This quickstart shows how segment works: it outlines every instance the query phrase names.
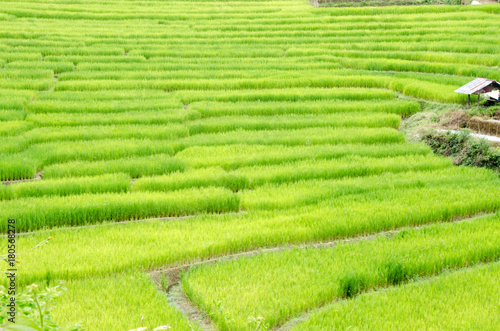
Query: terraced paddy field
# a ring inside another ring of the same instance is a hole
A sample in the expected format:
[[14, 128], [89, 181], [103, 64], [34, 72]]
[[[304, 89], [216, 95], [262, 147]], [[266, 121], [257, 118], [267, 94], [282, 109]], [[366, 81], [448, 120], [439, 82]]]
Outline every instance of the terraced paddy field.
[[[500, 40], [493, 32], [500, 28], [500, 5], [355, 8], [314, 8], [304, 1], [95, 1], [0, 1], [0, 180], [1, 247], [7, 247], [8, 219], [16, 219], [17, 251], [22, 254], [16, 281], [19, 291], [30, 284], [53, 285], [63, 279], [68, 290], [53, 303], [52, 319], [63, 326], [81, 322], [85, 330], [126, 330], [169, 325], [172, 330], [344, 330], [433, 329], [494, 330], [500, 327], [498, 299], [500, 270], [500, 177], [495, 171], [454, 166], [450, 160], [433, 154], [428, 145], [407, 142], [399, 127], [407, 117], [420, 111], [426, 102], [460, 108], [467, 102], [466, 96], [452, 92], [477, 76], [500, 80]], [[54, 238], [48, 244], [29, 250], [49, 237]]]

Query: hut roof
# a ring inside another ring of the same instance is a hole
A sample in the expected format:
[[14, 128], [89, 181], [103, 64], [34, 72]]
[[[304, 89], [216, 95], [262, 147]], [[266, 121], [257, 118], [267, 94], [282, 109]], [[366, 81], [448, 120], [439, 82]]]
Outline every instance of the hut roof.
[[478, 94], [490, 92], [495, 88], [500, 88], [500, 83], [495, 80], [483, 78], [477, 78], [465, 85], [454, 91], [454, 92], [459, 93], [471, 95], [469, 94]]

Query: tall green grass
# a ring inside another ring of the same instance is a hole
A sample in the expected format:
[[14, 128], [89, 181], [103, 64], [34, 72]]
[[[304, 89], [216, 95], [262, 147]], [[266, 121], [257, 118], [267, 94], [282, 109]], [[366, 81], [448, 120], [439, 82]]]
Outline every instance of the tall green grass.
[[220, 263], [190, 270], [183, 278], [182, 285], [189, 297], [211, 315], [220, 329], [224, 330], [237, 328], [243, 330], [255, 329], [255, 318], [261, 317], [263, 329], [269, 329], [302, 312], [340, 298], [351, 297], [370, 288], [398, 284], [416, 277], [434, 275], [449, 269], [464, 267], [487, 261], [494, 261], [500, 257], [500, 242], [496, 239], [500, 233], [499, 217], [489, 217], [473, 221], [454, 224], [438, 225], [419, 230], [406, 230], [389, 239], [383, 237], [373, 240], [341, 245], [326, 249], [295, 249], [273, 254], [263, 254], [250, 258], [242, 258], [236, 261]]

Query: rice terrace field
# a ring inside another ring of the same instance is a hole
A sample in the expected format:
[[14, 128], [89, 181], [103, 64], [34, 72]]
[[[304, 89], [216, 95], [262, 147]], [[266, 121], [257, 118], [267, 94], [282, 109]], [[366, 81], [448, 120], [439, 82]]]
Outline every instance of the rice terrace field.
[[[466, 108], [467, 96], [453, 91], [479, 76], [500, 81], [500, 5], [441, 5], [315, 8], [305, 0], [143, 1], [47, 0], [0, 1], [0, 239], [6, 259], [11, 220], [15, 220], [17, 320], [26, 314], [35, 324], [22, 330], [445, 330], [500, 330], [500, 182], [499, 171], [455, 165], [422, 142], [410, 142], [401, 128], [407, 119], [429, 106], [456, 109]], [[62, 279], [65, 290], [55, 296], [48, 315], [20, 294], [36, 293], [43, 303]], [[21, 330], [7, 323], [9, 278], [2, 277], [0, 330]]]

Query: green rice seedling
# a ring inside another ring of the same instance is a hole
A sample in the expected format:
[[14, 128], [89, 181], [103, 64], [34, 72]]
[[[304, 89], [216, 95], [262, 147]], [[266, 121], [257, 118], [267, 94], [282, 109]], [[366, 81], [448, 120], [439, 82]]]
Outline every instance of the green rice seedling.
[[256, 165], [269, 165], [297, 161], [307, 159], [312, 160], [333, 159], [353, 155], [371, 157], [392, 157], [408, 155], [428, 155], [432, 153], [429, 146], [422, 144], [410, 144], [397, 143], [393, 144], [384, 144], [376, 145], [354, 144], [298, 146], [264, 145], [245, 145], [241, 144], [214, 146], [197, 146], [186, 148], [175, 155], [186, 161], [190, 168], [210, 167], [219, 166], [227, 170], [235, 169], [240, 167]]
[[[306, 310], [320, 306], [327, 302], [340, 298], [353, 296], [367, 289], [388, 284], [387, 265], [396, 261], [404, 266], [407, 277], [428, 276], [440, 273], [450, 268], [459, 268], [487, 261], [494, 261], [500, 257], [500, 243], [496, 239], [500, 232], [499, 219], [490, 217], [456, 224], [435, 225], [424, 229], [402, 231], [391, 239], [383, 237], [372, 240], [340, 245], [332, 248], [318, 249], [297, 249], [271, 254], [260, 254], [254, 257], [192, 269], [183, 278], [183, 287], [191, 299], [211, 315], [220, 329], [253, 329], [248, 317], [262, 316], [269, 329]], [[224, 307], [224, 311], [218, 310], [218, 306]]]
[[469, 76], [492, 77], [494, 78], [499, 76], [496, 70], [481, 66], [462, 64], [458, 66], [454, 64], [426, 62], [421, 61], [411, 61], [396, 59], [368, 59], [337, 58], [336, 61], [340, 62], [343, 66], [358, 69], [390, 71], [410, 71], [419, 72], [442, 73], [453, 75]]
[[450, 160], [435, 156], [418, 156], [402, 156], [391, 158], [372, 158], [353, 156], [331, 160], [317, 160], [311, 161], [307, 160], [286, 164], [263, 166], [242, 167], [232, 173], [248, 178], [252, 187], [262, 185], [266, 183], [286, 183], [301, 180], [322, 178], [326, 179], [348, 177], [365, 176], [389, 172], [393, 173], [412, 170], [427, 170], [447, 168], [453, 166]]
[[40, 162], [26, 156], [20, 155], [2, 155], [0, 158], [0, 180], [5, 181], [34, 178], [40, 166]]
[[[183, 55], [184, 57], [189, 58], [193, 58], [206, 57], [210, 58], [222, 56], [222, 57], [241, 58], [255, 57], [260, 58], [270, 58], [277, 57], [282, 55], [282, 51], [278, 49], [253, 49], [249, 48], [251, 49], [237, 51], [232, 49], [230, 54], [224, 53], [224, 50], [198, 50], [200, 49], [193, 50], [185, 49]], [[148, 50], [132, 51], [131, 54], [136, 56], [141, 55], [148, 59], [152, 57], [170, 57], [175, 56], [180, 50], [170, 49], [165, 50], [159, 49], [154, 50]]]
[[2, 99], [0, 101], [0, 109], [10, 110], [11, 109], [20, 110], [18, 111], [23, 110], [24, 107], [28, 100], [26, 98], [18, 96], [12, 96], [2, 95]]
[[168, 112], [171, 108], [173, 110], [180, 108], [180, 104], [178, 101], [169, 99], [165, 100], [159, 99], [155, 99], [133, 100], [126, 99], [122, 100], [97, 100], [73, 101], [51, 100], [42, 100], [33, 102], [28, 105], [28, 110], [35, 113], [111, 113], [142, 110], [155, 110], [164, 112]]
[[[174, 102], [180, 103], [181, 101], [161, 91], [147, 90], [119, 90], [117, 91], [110, 91], [88, 92], [77, 91], [59, 92], [40, 94], [36, 99], [40, 101], [60, 101], [74, 102], [80, 105], [84, 105], [86, 101], [98, 102], [99, 101], [111, 101], [115, 102], [128, 100], [126, 101], [148, 100], [154, 102], [163, 102], [166, 104], [174, 104]], [[55, 106], [59, 106], [56, 103]]]
[[0, 80], [0, 88], [5, 89], [25, 90], [28, 89], [43, 91], [44, 90], [48, 90], [53, 84], [52, 79], [35, 79], [31, 80], [25, 79], [11, 79], [7, 80]]
[[465, 103], [467, 98], [465, 95], [461, 95], [453, 92], [456, 86], [450, 85], [445, 85], [428, 82], [424, 82], [413, 79], [399, 79], [393, 81], [390, 86], [394, 90], [410, 96], [442, 102], [457, 103]]
[[[7, 131], [5, 136], [0, 136], [0, 154], [4, 154], [15, 153], [20, 152], [27, 148], [28, 145], [24, 139], [17, 137], [10, 137], [7, 135], [8, 131]], [[5, 129], [8, 130], [8, 128]]]
[[[164, 71], [143, 70], [139, 71], [132, 70], [122, 71], [101, 71], [97, 72], [91, 71], [83, 71], [63, 73], [58, 76], [58, 81], [72, 81], [95, 80], [135, 80], [139, 79], [146, 80], [183, 79], [189, 78], [194, 79], [201, 79], [216, 78], [220, 79], [239, 78], [258, 78], [262, 77], [262, 69], [244, 71], [240, 70], [218, 70], [208, 69], [192, 70], [192, 67], [188, 70], [181, 70], [179, 67], [178, 70]], [[270, 69], [265, 72], [269, 75], [275, 75], [282, 74], [284, 70], [276, 70]], [[386, 94], [390, 95], [395, 98], [394, 94], [386, 90]], [[383, 97], [385, 96], [380, 92]], [[365, 98], [369, 98], [367, 95]]]
[[[58, 300], [51, 313], [54, 319], [64, 325], [81, 322], [85, 330], [99, 330], [110, 329], [130, 330], [143, 326], [152, 328], [169, 325], [171, 329], [182, 330], [197, 329], [195, 325], [191, 324], [186, 317], [169, 304], [165, 295], [157, 290], [148, 276], [142, 272], [126, 272], [128, 273], [114, 275], [107, 277], [98, 277], [81, 280], [68, 280], [64, 286], [68, 289]], [[99, 309], [88, 309], [97, 305]], [[130, 307], [135, 307], [131, 312]]]
[[[499, 179], [451, 183], [442, 186], [414, 188], [404, 187], [333, 198], [318, 205], [294, 208], [287, 210], [255, 212], [213, 217], [205, 216], [182, 220], [140, 222], [80, 229], [76, 231], [66, 229], [42, 231], [30, 236], [21, 236], [16, 240], [20, 250], [31, 247], [50, 235], [56, 239], [41, 252], [33, 252], [31, 258], [23, 260], [18, 270], [20, 283], [28, 284], [44, 278], [49, 271], [53, 278], [78, 278], [115, 273], [134, 268], [145, 269], [161, 268], [167, 265], [175, 265], [245, 251], [288, 244], [325, 241], [376, 233], [403, 227], [442, 222], [500, 209], [498, 198]], [[110, 263], [103, 264], [92, 258], [97, 255]], [[52, 257], [61, 250], [72, 254], [59, 255], [57, 260]], [[75, 265], [74, 260], [83, 261]]]
[[188, 125], [190, 134], [210, 133], [232, 131], [240, 129], [249, 130], [298, 129], [310, 127], [368, 127], [372, 128], [379, 127], [386, 127], [399, 128], [401, 121], [400, 117], [394, 114], [364, 113], [346, 113], [342, 114], [316, 115], [296, 115], [274, 116], [231, 116], [203, 119], [191, 122]]
[[122, 48], [114, 47], [104, 47], [78, 47], [50, 48], [42, 48], [41, 51], [42, 55], [46, 56], [51, 55], [90, 55], [105, 56], [103, 55], [119, 56], [124, 54], [124, 50]]
[[37, 126], [43, 127], [50, 126], [79, 126], [102, 125], [116, 125], [133, 124], [156, 125], [175, 123], [182, 123], [190, 120], [194, 120], [201, 117], [200, 113], [191, 109], [180, 109], [178, 110], [170, 109], [166, 111], [130, 111], [115, 113], [31, 113], [27, 116], [26, 120], [33, 123]]
[[304, 128], [306, 129], [288, 130], [265, 130], [261, 131], [241, 130], [220, 133], [197, 135], [184, 138], [178, 140], [179, 144], [185, 148], [192, 146], [226, 145], [233, 144], [286, 145], [286, 146], [305, 145], [332, 144], [360, 143], [369, 144], [378, 144], [403, 142], [404, 138], [398, 131], [388, 128]]
[[[420, 61], [449, 63], [473, 64], [491, 66], [498, 66], [498, 57], [491, 55], [481, 54], [483, 55], [475, 54], [463, 54], [459, 57], [456, 57], [452, 54], [441, 52], [402, 52], [394, 51], [390, 52], [384, 51], [376, 51], [366, 52], [351, 50], [335, 50], [323, 54], [351, 59], [355, 58], [358, 59], [374, 58], [381, 59], [399, 59], [413, 61]], [[294, 51], [300, 54], [308, 49], [302, 50], [295, 49]], [[357, 65], [363, 65], [363, 63], [353, 62]], [[293, 52], [287, 51], [288, 55]], [[365, 66], [369, 66], [366, 63]]]
[[[341, 68], [340, 64], [332, 63], [307, 63], [287, 60], [280, 57], [278, 61], [266, 57], [265, 61], [256, 58], [250, 59], [240, 58], [237, 63], [230, 58], [213, 60], [206, 58], [204, 62], [192, 63], [196, 60], [200, 59], [191, 59], [187, 64], [184, 59], [168, 57], [157, 57], [148, 59], [148, 62], [144, 64], [114, 63], [79, 63], [78, 67], [79, 71], [92, 72], [98, 72], [102, 71], [107, 72], [111, 71], [122, 72], [143, 70], [146, 71], [173, 71], [188, 70], [193, 71], [210, 69], [222, 71], [229, 70], [239, 70], [243, 72], [250, 68], [264, 70], [306, 70], [310, 69], [321, 70], [337, 70]], [[197, 96], [192, 99], [188, 96], [184, 95], [185, 100], [203, 100]]]
[[13, 90], [4, 90], [0, 89], [0, 109], [5, 110], [23, 110], [26, 104], [32, 99], [36, 97], [37, 92], [33, 91]]
[[[500, 263], [496, 262], [446, 273], [437, 277], [422, 279], [403, 286], [363, 294], [355, 298], [330, 305], [319, 311], [312, 314], [306, 321], [295, 326], [292, 330], [344, 329], [357, 325], [366, 330], [406, 329], [410, 324], [413, 328], [460, 329], [466, 325], [475, 329], [486, 330], [500, 328], [500, 323], [497, 316], [498, 306], [495, 300], [500, 294], [500, 288], [497, 281], [500, 274]], [[429, 310], [437, 313], [429, 314]]]
[[12, 136], [19, 135], [26, 131], [30, 130], [33, 126], [33, 124], [29, 122], [23, 121], [9, 121], [7, 122], [0, 122], [0, 136]]
[[377, 175], [371, 175], [353, 178], [344, 178], [331, 180], [319, 179], [276, 184], [265, 184], [252, 190], [247, 190], [240, 193], [241, 201], [241, 207], [248, 210], [279, 209], [312, 204], [325, 200], [352, 194], [360, 194], [364, 192], [394, 188], [434, 187], [451, 183], [457, 183], [495, 179], [495, 173], [488, 171], [477, 171], [473, 169], [463, 167], [453, 168], [445, 167], [445, 169], [417, 171], [412, 170], [399, 173], [384, 173]]
[[82, 55], [49, 55], [44, 57], [44, 61], [49, 62], [71, 62], [77, 65], [78, 69], [81, 70], [78, 66], [81, 63], [137, 63], [146, 62], [146, 59], [142, 56], [114, 56], [108, 55], [104, 56]]
[[160, 154], [142, 157], [130, 157], [113, 160], [93, 161], [75, 161], [51, 165], [44, 168], [43, 174], [44, 178], [58, 178], [69, 177], [92, 176], [97, 176], [110, 173], [126, 173], [133, 178], [139, 178], [145, 176], [163, 175], [174, 172], [183, 172], [187, 167], [186, 163], [178, 158], [174, 158], [166, 154]]
[[39, 61], [42, 59], [42, 55], [39, 53], [27, 52], [29, 53], [19, 52], [1, 52], [0, 50], [0, 57], [2, 57], [6, 62], [4, 63], [8, 63], [16, 61], [32, 61], [34, 62]]
[[[135, 138], [133, 139], [174, 140], [178, 138], [189, 136], [188, 130], [185, 126], [177, 124], [170, 124], [168, 125], [119, 125], [97, 126], [77, 126], [36, 128], [18, 137], [18, 139], [23, 140], [27, 146], [31, 145], [55, 141], [81, 141], [111, 139], [115, 139], [119, 138], [126, 139]], [[26, 127], [30, 127], [30, 122]]]
[[55, 179], [39, 181], [18, 183], [0, 187], [0, 200], [10, 200], [29, 197], [60, 196], [64, 196], [88, 193], [109, 193], [107, 192], [123, 193], [130, 192], [130, 176], [127, 174], [110, 174], [93, 177], [86, 177], [62, 179]]
[[0, 110], [0, 122], [15, 121], [21, 121], [26, 119], [27, 113], [23, 111], [15, 110]]
[[406, 78], [429, 82], [434, 83], [446, 85], [464, 85], [471, 80], [467, 77], [465, 77], [450, 75], [438, 75], [426, 73], [404, 72], [405, 73], [397, 72], [399, 73], [394, 73], [394, 77], [399, 78]]
[[[456, 53], [460, 54], [465, 53], [492, 54], [497, 50], [497, 46], [478, 47], [477, 44], [462, 41], [457, 38], [450, 38], [446, 40], [439, 41], [430, 37], [428, 42], [422, 43], [415, 42], [422, 36], [418, 38], [411, 38], [411, 39], [399, 37], [391, 38], [384, 37], [380, 38], [370, 38], [370, 42], [364, 45], [358, 44], [351, 44], [350, 49], [364, 49], [367, 51], [388, 51], [392, 50], [401, 51], [422, 51], [445, 52]], [[443, 33], [437, 34], [443, 38]]]
[[249, 187], [249, 181], [246, 177], [236, 174], [229, 173], [220, 168], [204, 168], [200, 169], [190, 170], [181, 173], [177, 172], [168, 175], [142, 178], [133, 183], [133, 191], [169, 191], [183, 189], [193, 187], [206, 187], [211, 186], [224, 187], [234, 191], [238, 191]]
[[222, 188], [203, 188], [182, 190], [166, 193], [141, 192], [130, 194], [117, 193], [87, 194], [57, 197], [28, 198], [1, 202], [2, 209], [0, 213], [2, 221], [2, 232], [7, 233], [7, 219], [13, 218], [17, 219], [16, 230], [20, 232], [63, 226], [78, 226], [110, 221], [114, 222], [132, 220], [143, 218], [179, 216], [201, 213], [218, 213], [239, 211], [239, 198], [230, 191]]
[[[5, 166], [2, 168], [4, 180], [15, 180], [20, 179], [33, 178], [36, 172], [46, 166], [58, 163], [62, 163], [72, 161], [89, 161], [112, 160], [130, 157], [137, 157], [154, 155], [159, 154], [167, 154], [172, 155], [178, 149], [178, 145], [169, 141], [140, 139], [114, 140], [107, 139], [94, 141], [91, 145], [84, 141], [46, 143], [34, 145], [20, 153], [3, 156], [0, 160]], [[20, 141], [3, 147], [4, 151], [11, 152], [18, 150], [22, 150], [27, 147]], [[166, 166], [162, 163], [161, 164], [148, 166], [148, 173], [152, 171], [155, 173]], [[92, 170], [88, 169], [89, 173], [82, 172], [83, 175], [102, 174], [107, 172]], [[144, 169], [136, 170], [127, 170], [132, 173], [141, 173]], [[9, 160], [12, 160], [13, 164], [9, 164]], [[120, 167], [113, 166], [115, 170]], [[125, 172], [120, 170], [115, 172]]]
[[[369, 16], [373, 14], [387, 14], [391, 15], [412, 14], [418, 13], [419, 14], [424, 14], [431, 13], [429, 14], [451, 12], [459, 14], [460, 10], [461, 11], [473, 12], [473, 10], [484, 10], [482, 9], [470, 8], [465, 9], [460, 7], [449, 6], [444, 8], [438, 8], [431, 6], [405, 7], [406, 6], [392, 6], [388, 7], [376, 7], [372, 8], [368, 7], [354, 8], [333, 8], [328, 10], [328, 15], [333, 16], [337, 16], [354, 15], [358, 17], [358, 19], [362, 19], [363, 16]], [[486, 8], [485, 11], [491, 9]]]
[[320, 101], [316, 102], [259, 102], [219, 103], [213, 102], [209, 103], [205, 102], [195, 103], [190, 106], [198, 111], [205, 117], [213, 117], [241, 115], [256, 116], [286, 115], [291, 114], [327, 114], [353, 112], [375, 112], [392, 113], [400, 115], [409, 115], [420, 111], [420, 107], [418, 103], [414, 102], [388, 101], [373, 101], [333, 102]]
[[29, 70], [30, 69], [47, 70], [51, 70], [56, 74], [68, 71], [76, 70], [74, 64], [70, 62], [52, 62], [40, 61], [36, 62], [26, 61], [14, 61], [16, 62], [11, 62], [5, 65], [6, 68], [13, 69]]
[[[0, 124], [0, 175], [7, 179], [34, 178], [43, 170], [41, 183], [15, 184], [9, 188], [38, 196], [0, 201], [0, 215], [17, 217], [18, 226], [34, 228], [35, 233], [16, 238], [20, 253], [53, 235], [54, 242], [21, 258], [18, 281], [20, 286], [63, 278], [77, 289], [57, 306], [54, 316], [72, 323], [82, 320], [88, 329], [105, 330], [146, 328], [166, 319], [173, 329], [189, 329], [189, 325], [174, 318], [164, 301], [150, 295], [146, 278], [136, 278], [141, 272], [268, 247], [350, 238], [408, 226], [449, 221], [499, 209], [499, 179], [494, 173], [450, 166], [449, 161], [433, 158], [428, 146], [405, 144], [403, 135], [396, 130], [402, 118], [420, 111], [425, 101], [396, 101], [397, 93], [416, 98], [454, 104], [457, 110], [467, 99], [453, 91], [476, 75], [498, 77], [500, 46], [491, 30], [498, 26], [498, 6], [436, 6], [317, 9], [302, 1], [256, 2], [242, 1], [220, 2], [194, 0], [181, 2], [100, 2], [85, 0], [54, 4], [52, 0], [32, 2], [2, 2], [0, 33]], [[341, 275], [331, 272], [309, 287], [307, 295], [294, 297], [286, 290], [295, 288], [296, 275], [284, 272], [269, 283], [285, 278], [284, 300], [275, 316], [296, 316], [304, 310], [291, 311], [291, 304], [306, 302], [305, 310], [327, 302], [343, 297], [352, 297], [372, 286], [372, 274], [384, 281], [374, 285], [386, 286], [412, 280], [415, 270], [403, 258], [385, 254], [334, 261], [322, 269], [322, 260], [303, 271], [313, 273], [312, 280], [327, 268], [346, 268]], [[72, 177], [113, 175], [118, 173], [147, 178], [137, 181], [135, 187], [168, 192], [74, 193], [86, 189], [81, 183], [97, 179]], [[167, 214], [189, 203], [186, 214], [206, 213], [208, 207], [228, 210], [232, 198], [241, 199], [242, 213], [116, 224], [98, 223], [151, 217], [156, 211]], [[461, 254], [447, 260], [445, 251], [409, 237], [407, 246], [393, 246], [414, 257], [428, 247], [441, 262], [433, 271], [440, 272], [443, 266], [476, 262]], [[267, 315], [249, 312], [243, 328], [265, 329], [273, 326]], [[479, 235], [468, 237], [456, 254], [467, 251], [485, 257], [476, 248], [489, 242]], [[255, 298], [251, 304], [273, 307], [277, 302], [261, 300], [251, 284], [240, 305]], [[214, 297], [217, 313], [236, 329], [228, 304]], [[354, 265], [377, 259], [378, 265], [366, 275]], [[222, 294], [237, 300], [236, 290], [250, 282], [245, 278]], [[156, 307], [147, 310], [143, 298], [129, 295], [134, 286]], [[457, 242], [441, 236], [443, 247], [453, 250]], [[263, 185], [250, 191], [250, 177]], [[423, 251], [421, 264], [434, 261]], [[191, 186], [212, 188], [179, 190]], [[74, 224], [78, 229], [56, 227]]]
[[9, 70], [1, 71], [0, 74], [0, 78], [5, 79], [25, 79], [48, 78], [52, 78], [54, 74], [52, 70], [17, 70], [13, 69], [15, 70]]
[[151, 89], [167, 91], [188, 90], [208, 90], [261, 89], [284, 88], [305, 87], [318, 88], [351, 87], [374, 88], [387, 88], [390, 82], [389, 78], [385, 79], [381, 77], [351, 76], [328, 76], [326, 75], [312, 78], [308, 77], [298, 77], [292, 80], [288, 77], [280, 77], [272, 79], [256, 78], [258, 79], [229, 79], [225, 80], [209, 79], [205, 79], [189, 80], [185, 79], [171, 80], [128, 80], [125, 82], [113, 80], [101, 80], [67, 81], [59, 82], [54, 89], [56, 91], [89, 91], [131, 89]]
[[220, 91], [216, 90], [212, 91], [200, 91], [194, 94], [189, 91], [177, 91], [173, 94], [185, 104], [188, 104], [199, 101], [237, 102], [248, 101], [293, 101], [336, 100], [388, 100], [396, 98], [394, 93], [388, 90], [379, 89], [343, 88], [332, 89], [312, 88], [291, 88], [287, 89], [249, 90]]
[[22, 155], [35, 160], [39, 160], [43, 166], [77, 160], [84, 161], [112, 160], [132, 156], [147, 156], [157, 154], [166, 154], [173, 155], [177, 147], [175, 143], [168, 141], [141, 139], [106, 139], [92, 142], [92, 145], [84, 141], [46, 143], [34, 145], [22, 153]]

